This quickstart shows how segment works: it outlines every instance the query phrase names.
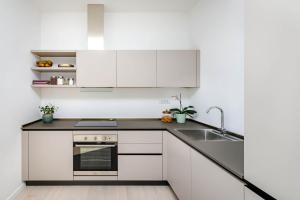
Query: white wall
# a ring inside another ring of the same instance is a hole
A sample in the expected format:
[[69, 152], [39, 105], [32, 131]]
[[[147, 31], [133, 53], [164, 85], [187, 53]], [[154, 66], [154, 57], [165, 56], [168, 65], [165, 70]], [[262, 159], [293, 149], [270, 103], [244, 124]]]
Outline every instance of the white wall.
[[273, 196], [277, 199], [288, 200], [300, 200], [299, 186], [300, 172], [300, 151], [299, 147], [300, 141], [300, 103], [300, 68], [299, 51], [300, 41], [299, 37], [300, 33], [300, 5], [299, 1], [291, 0], [264, 1], [258, 0], [246, 0], [246, 36], [245, 95], [245, 178], [255, 185]]
[[1, 123], [0, 140], [0, 156], [1, 160], [0, 169], [0, 200], [5, 199], [18, 188], [22, 187], [21, 174], [21, 125], [30, 121], [37, 119], [39, 115], [37, 106], [39, 105], [39, 97], [32, 89], [30, 85], [32, 78], [32, 74], [30, 70], [33, 60], [29, 50], [39, 48], [40, 36], [39, 32], [40, 30], [39, 14], [38, 9], [34, 6], [32, 1], [14, 0], [8, 1], [1, 1], [0, 12], [0, 22], [1, 26], [0, 37], [0, 55], [1, 60], [0, 71], [1, 77], [0, 82], [1, 96], [0, 100], [1, 106], [0, 119]]
[[[181, 12], [113, 12], [109, 13], [105, 13], [104, 42], [105, 49], [188, 49], [193, 46], [191, 40], [189, 28], [189, 19], [188, 14]], [[44, 12], [42, 15], [42, 38], [41, 49], [87, 49], [87, 24], [86, 13], [85, 11], [67, 12], [55, 12]]]
[[217, 105], [223, 108], [225, 113], [225, 128], [229, 130], [240, 134], [244, 134], [244, 106], [243, 102], [244, 90], [244, 85], [243, 80], [244, 74], [244, 51], [243, 47], [244, 39], [243, 33], [244, 25], [244, 9], [242, 0], [200, 0], [197, 6], [191, 11], [191, 30], [194, 44], [196, 48], [200, 49], [201, 53], [201, 65], [200, 76], [201, 86], [192, 98], [192, 104], [195, 105], [199, 113], [197, 120], [213, 125], [220, 126], [220, 113], [217, 111], [213, 111], [209, 114], [206, 114], [206, 110], [211, 106]]
[[52, 103], [58, 106], [59, 109], [55, 117], [64, 118], [84, 118], [82, 117], [91, 118], [156, 118], [161, 117], [163, 109], [178, 106], [178, 102], [171, 97], [182, 92], [184, 98], [183, 102], [185, 105], [189, 105], [189, 99], [194, 89], [177, 89], [155, 88], [142, 89], [133, 88], [129, 89], [123, 88], [117, 88], [110, 92], [80, 92], [80, 89], [71, 89], [67, 90], [55, 89], [43, 89], [42, 94], [42, 104]]

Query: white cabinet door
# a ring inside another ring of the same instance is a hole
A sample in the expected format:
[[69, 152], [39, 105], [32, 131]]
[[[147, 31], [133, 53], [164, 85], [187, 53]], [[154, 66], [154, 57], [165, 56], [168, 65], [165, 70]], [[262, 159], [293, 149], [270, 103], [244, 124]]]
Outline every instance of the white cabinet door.
[[244, 188], [245, 192], [245, 200], [265, 200], [259, 196], [246, 187]]
[[122, 50], [117, 52], [117, 87], [156, 87], [156, 50]]
[[191, 150], [192, 172], [192, 200], [244, 200], [244, 184], [240, 181], [206, 158], [198, 152], [194, 150]]
[[197, 50], [158, 50], [157, 53], [157, 87], [197, 87]]
[[160, 155], [119, 155], [118, 158], [118, 180], [162, 180], [162, 156]]
[[68, 131], [30, 131], [29, 134], [29, 180], [73, 180], [73, 145], [72, 132]]
[[77, 51], [77, 60], [76, 62], [77, 66], [77, 85], [80, 87], [116, 87], [116, 51], [110, 50], [103, 50], [101, 51]]
[[167, 139], [167, 179], [176, 195], [181, 200], [190, 200], [191, 198], [191, 172], [190, 147], [169, 133], [168, 132]]

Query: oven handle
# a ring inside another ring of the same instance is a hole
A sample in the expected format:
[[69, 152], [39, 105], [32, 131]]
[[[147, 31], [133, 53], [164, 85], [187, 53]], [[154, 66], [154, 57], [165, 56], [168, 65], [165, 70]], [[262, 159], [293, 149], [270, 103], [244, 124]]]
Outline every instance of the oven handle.
[[118, 145], [75, 145], [75, 147], [91, 147], [95, 148], [100, 147], [115, 147]]

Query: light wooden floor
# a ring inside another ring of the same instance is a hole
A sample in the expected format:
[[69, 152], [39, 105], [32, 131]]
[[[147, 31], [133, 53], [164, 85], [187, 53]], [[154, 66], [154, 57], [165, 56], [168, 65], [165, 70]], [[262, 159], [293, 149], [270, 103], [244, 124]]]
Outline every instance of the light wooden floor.
[[176, 196], [168, 186], [27, 186], [16, 198], [16, 200], [177, 200]]

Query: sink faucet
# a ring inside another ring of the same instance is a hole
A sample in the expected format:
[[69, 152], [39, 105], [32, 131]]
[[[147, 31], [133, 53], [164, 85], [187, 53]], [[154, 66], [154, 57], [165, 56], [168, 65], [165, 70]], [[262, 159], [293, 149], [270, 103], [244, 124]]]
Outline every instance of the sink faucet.
[[207, 111], [208, 114], [212, 109], [218, 109], [221, 113], [221, 126], [220, 130], [222, 134], [225, 134], [226, 133], [226, 129], [224, 127], [224, 114], [223, 109], [217, 106], [212, 106], [214, 107], [210, 107]]

